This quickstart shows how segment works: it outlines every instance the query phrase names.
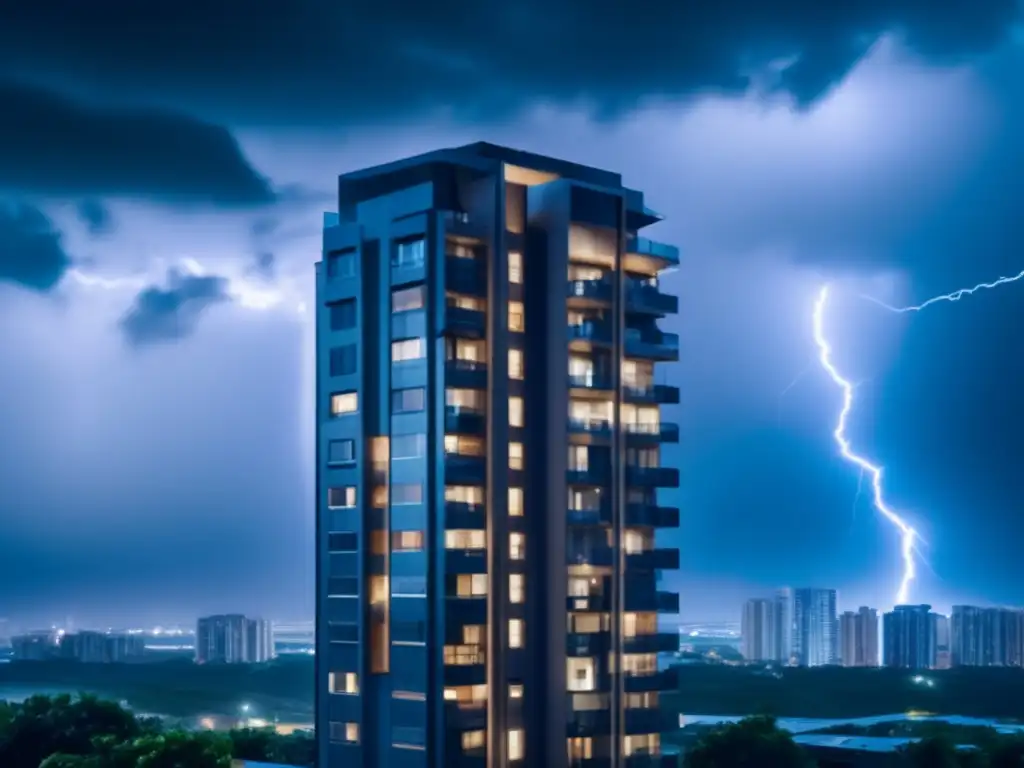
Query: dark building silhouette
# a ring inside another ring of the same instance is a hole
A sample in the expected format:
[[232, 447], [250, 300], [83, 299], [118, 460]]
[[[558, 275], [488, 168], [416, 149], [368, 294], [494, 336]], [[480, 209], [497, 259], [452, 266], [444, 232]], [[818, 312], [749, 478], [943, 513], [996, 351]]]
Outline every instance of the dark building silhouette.
[[883, 665], [889, 667], [912, 669], [933, 669], [936, 664], [936, 648], [935, 625], [930, 605], [899, 605], [883, 616]]
[[141, 659], [145, 653], [145, 641], [141, 636], [127, 634], [92, 631], [80, 631], [63, 635], [60, 640], [60, 657], [85, 663], [125, 663]]
[[224, 664], [241, 663], [250, 664], [267, 662], [275, 657], [271, 624], [266, 620], [255, 618], [248, 618], [242, 615], [233, 614], [200, 618], [197, 623], [195, 658], [197, 663], [219, 663]]
[[1024, 666], [1024, 612], [1019, 609], [996, 608], [958, 605], [953, 607], [950, 625], [951, 657], [953, 666]]
[[658, 693], [674, 687], [672, 675], [658, 670], [657, 655], [678, 649], [677, 635], [658, 633], [658, 614], [678, 611], [678, 596], [657, 589], [659, 571], [678, 568], [678, 551], [655, 545], [655, 530], [678, 526], [678, 509], [659, 504], [658, 490], [678, 486], [678, 470], [664, 466], [660, 448], [679, 439], [677, 426], [661, 421], [659, 406], [680, 401], [677, 387], [656, 383], [655, 365], [678, 359], [678, 337], [659, 328], [659, 319], [677, 312], [678, 299], [661, 291], [658, 274], [678, 263], [678, 250], [637, 236], [640, 229], [659, 220], [638, 192], [622, 187], [620, 175], [487, 144], [472, 144], [341, 176], [338, 213], [326, 215], [317, 285], [318, 580], [317, 719], [321, 767], [445, 766], [674, 765], [675, 756], [662, 756], [660, 733], [674, 727], [658, 709]]

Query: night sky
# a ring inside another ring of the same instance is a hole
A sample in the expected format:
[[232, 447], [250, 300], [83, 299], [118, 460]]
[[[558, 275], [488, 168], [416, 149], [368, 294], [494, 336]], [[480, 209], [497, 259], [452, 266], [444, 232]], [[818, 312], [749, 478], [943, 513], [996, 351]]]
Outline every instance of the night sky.
[[312, 266], [319, 256], [320, 226], [339, 173], [431, 149], [484, 140], [619, 171], [667, 219], [648, 234], [682, 246], [682, 267], [665, 281], [680, 297], [681, 362], [661, 375], [682, 387], [682, 406], [670, 410], [684, 437], [667, 458], [681, 468], [681, 571], [666, 578], [682, 590], [683, 618], [737, 618], [741, 599], [783, 584], [839, 588], [841, 607], [891, 605], [899, 577], [898, 537], [858, 492], [858, 472], [840, 460], [830, 435], [842, 394], [816, 364], [810, 314], [820, 284], [834, 286], [826, 324], [839, 367], [858, 387], [849, 433], [859, 451], [885, 465], [889, 497], [928, 540], [912, 599], [945, 608], [953, 602], [1024, 604], [1024, 281], [902, 316], [861, 299], [862, 293], [902, 305], [1024, 270], [1024, 49], [1012, 0], [743, 0], [655, 2], [644, 7], [608, 0], [427, 3], [236, 0], [153, 2], [55, 0], [0, 9], [0, 615], [22, 624], [74, 617], [80, 622], [188, 621], [204, 611], [245, 611], [282, 619], [308, 619], [313, 613]]

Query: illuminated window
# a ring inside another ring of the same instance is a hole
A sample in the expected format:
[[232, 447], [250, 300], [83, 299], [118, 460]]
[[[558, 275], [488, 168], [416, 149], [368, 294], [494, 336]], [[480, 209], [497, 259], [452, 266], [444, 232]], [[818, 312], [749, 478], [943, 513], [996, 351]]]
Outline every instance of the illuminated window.
[[523, 281], [523, 260], [522, 253], [517, 251], [508, 251], [509, 275], [509, 282], [515, 284], [521, 284]]
[[510, 487], [508, 495], [508, 507], [510, 516], [523, 516], [523, 502], [524, 500], [523, 489], [518, 487]]
[[472, 505], [482, 505], [484, 502], [484, 489], [479, 486], [447, 485], [445, 488], [445, 501], [448, 502]]
[[525, 559], [525, 534], [513, 531], [510, 535], [510, 559], [515, 560], [521, 560]]
[[452, 454], [466, 456], [483, 456], [485, 453], [485, 445], [483, 439], [474, 436], [452, 435], [446, 435], [444, 441], [444, 446], [446, 454]]
[[624, 737], [623, 744], [623, 752], [627, 757], [634, 754], [660, 754], [660, 735], [655, 733], [650, 734], [628, 735]]
[[644, 693], [630, 693], [626, 694], [626, 708], [635, 709], [653, 709], [659, 707], [659, 696], [658, 692], [646, 692]]
[[358, 409], [358, 393], [353, 391], [352, 392], [336, 393], [331, 395], [330, 406], [331, 416], [337, 416], [355, 413]]
[[470, 412], [481, 413], [486, 410], [486, 393], [482, 390], [449, 387], [446, 390], [446, 406], [450, 409], [462, 412]]
[[446, 292], [446, 302], [447, 306], [475, 311], [485, 311], [486, 307], [486, 301], [482, 298], [451, 292]]
[[572, 709], [575, 711], [598, 711], [608, 709], [610, 704], [610, 698], [608, 694], [589, 693], [577, 693], [572, 696]]
[[622, 672], [628, 675], [648, 675], [657, 672], [657, 658], [656, 654], [624, 654], [621, 656], [622, 664]]
[[585, 634], [591, 634], [600, 632], [609, 629], [609, 622], [607, 614], [595, 613], [572, 613], [571, 628], [574, 633]]
[[525, 575], [521, 574], [510, 574], [509, 579], [509, 601], [514, 604], [523, 603], [525, 599]]
[[486, 596], [488, 592], [488, 580], [486, 574], [458, 574], [456, 582], [456, 596], [466, 598]]
[[653, 547], [653, 537], [647, 535], [635, 529], [627, 529], [624, 536], [623, 547], [627, 554], [636, 554], [641, 553]]
[[392, 342], [391, 349], [391, 356], [392, 362], [401, 362], [425, 358], [425, 343], [423, 338], [411, 338]]
[[359, 693], [358, 680], [358, 675], [354, 672], [329, 672], [329, 693], [336, 694], [356, 695]]
[[519, 442], [509, 442], [509, 465], [510, 469], [522, 470], [524, 466], [524, 450], [523, 443]]
[[425, 289], [423, 285], [418, 285], [412, 287], [399, 289], [392, 292], [392, 312], [397, 313], [422, 309], [425, 303]]
[[596, 660], [591, 657], [566, 657], [567, 671], [566, 675], [567, 687], [569, 691], [594, 691], [596, 684]]
[[480, 645], [484, 643], [485, 639], [485, 627], [482, 625], [464, 625], [462, 629], [463, 643], [469, 645]]
[[343, 486], [343, 487], [328, 488], [328, 508], [352, 508], [356, 506], [356, 486]]
[[487, 359], [485, 340], [468, 339], [457, 337], [448, 339], [446, 343], [446, 359], [474, 363], [485, 363]]
[[423, 692], [397, 690], [393, 690], [391, 696], [394, 699], [413, 701], [426, 701], [426, 694]]
[[410, 483], [408, 484], [396, 484], [392, 487], [391, 496], [391, 501], [392, 505], [400, 505], [419, 504], [423, 502], [423, 488], [421, 483]]
[[657, 633], [657, 614], [653, 612], [648, 612], [644, 613], [623, 613], [623, 633], [625, 637], [634, 637], [638, 635], [647, 635]]
[[460, 645], [444, 645], [444, 664], [450, 666], [468, 666], [481, 665], [486, 663], [486, 656], [485, 651], [481, 645], [475, 644], [464, 644]]
[[[568, 582], [567, 593], [569, 597], [577, 597], [584, 598], [589, 597], [592, 593], [593, 584], [591, 579], [583, 578], [570, 578]], [[594, 593], [599, 591], [594, 587]]]
[[401, 552], [422, 551], [424, 547], [424, 532], [417, 530], [409, 530], [407, 531], [393, 531], [391, 535], [392, 541], [392, 550], [396, 552]]
[[330, 722], [329, 740], [333, 742], [348, 743], [355, 744], [359, 742], [359, 727], [358, 723], [352, 722]]
[[388, 548], [389, 536], [387, 531], [382, 529], [371, 529], [368, 534], [369, 550], [371, 554], [384, 556], [388, 553]]
[[567, 739], [568, 749], [568, 755], [570, 762], [593, 759], [593, 741], [592, 737], [574, 737]]
[[484, 730], [464, 731], [461, 738], [463, 750], [467, 751], [484, 747], [486, 733]]
[[509, 693], [509, 698], [514, 699], [521, 699], [523, 696], [523, 684], [510, 684], [508, 689]]
[[426, 445], [426, 434], [411, 434], [409, 435], [396, 435], [391, 438], [391, 458], [397, 460], [419, 458], [425, 455]]
[[524, 634], [525, 622], [521, 619], [510, 619], [508, 623], [508, 633], [509, 637], [508, 641], [509, 647], [515, 649], [524, 647]]
[[391, 266], [397, 268], [413, 268], [423, 266], [425, 262], [426, 252], [426, 243], [424, 239], [421, 238], [397, 243], [392, 254]]
[[458, 529], [458, 530], [445, 530], [445, 543], [446, 549], [466, 549], [477, 550], [486, 548], [486, 533], [482, 530], [472, 530]]
[[523, 398], [519, 397], [509, 397], [509, 425], [513, 427], [524, 427], [524, 405]]
[[508, 747], [508, 760], [521, 760], [524, 756], [524, 729], [514, 729], [508, 731], [507, 743]]
[[574, 471], [586, 472], [589, 467], [589, 450], [587, 446], [575, 445], [570, 445], [568, 449], [568, 469]]
[[524, 379], [524, 355], [522, 350], [513, 348], [509, 350], [508, 362], [509, 374], [509, 378], [515, 380], [520, 380]]
[[421, 387], [419, 388], [413, 388], [394, 390], [392, 393], [392, 413], [397, 414], [423, 411], [425, 404], [425, 389]]
[[525, 321], [524, 306], [522, 302], [510, 301], [508, 305], [508, 316], [509, 330], [515, 332], [523, 332], [525, 329]]
[[372, 500], [372, 507], [375, 509], [383, 509], [387, 507], [388, 503], [388, 491], [387, 486], [382, 485], [378, 485], [373, 487], [371, 496]]
[[443, 691], [443, 697], [445, 701], [455, 702], [462, 706], [466, 706], [471, 708], [481, 706], [486, 704], [488, 692], [488, 686], [484, 684], [470, 685], [446, 687]]

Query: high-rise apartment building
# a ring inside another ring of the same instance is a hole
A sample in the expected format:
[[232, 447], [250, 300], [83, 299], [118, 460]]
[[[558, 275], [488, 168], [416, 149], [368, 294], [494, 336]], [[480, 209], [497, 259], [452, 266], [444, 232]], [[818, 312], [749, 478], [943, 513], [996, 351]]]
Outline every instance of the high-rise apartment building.
[[910, 669], [933, 669], [936, 663], [936, 649], [935, 626], [931, 605], [896, 605], [894, 610], [883, 615], [883, 664], [887, 667]]
[[931, 617], [935, 644], [935, 669], [943, 670], [951, 668], [951, 638], [950, 617], [942, 614], [932, 613]]
[[775, 643], [778, 661], [783, 664], [791, 664], [794, 660], [794, 605], [792, 589], [787, 587], [778, 590], [774, 597], [775, 621]]
[[792, 594], [790, 589], [782, 589], [772, 598], [757, 598], [748, 600], [745, 604], [741, 618], [741, 653], [747, 661], [789, 663], [792, 653]]
[[196, 663], [245, 664], [262, 663], [273, 659], [275, 655], [271, 623], [265, 620], [236, 614], [200, 618], [197, 623], [195, 650]]
[[879, 665], [879, 626], [877, 610], [866, 607], [860, 607], [857, 612], [847, 611], [839, 616], [839, 661], [844, 667], [875, 667]]
[[1024, 666], [1024, 613], [1019, 609], [995, 608], [959, 605], [953, 607], [950, 625], [951, 660], [954, 666]]
[[678, 595], [658, 590], [658, 572], [678, 567], [678, 550], [657, 547], [654, 531], [678, 526], [678, 509], [661, 505], [657, 491], [678, 486], [678, 470], [664, 466], [660, 448], [679, 439], [677, 427], [662, 421], [659, 406], [680, 400], [677, 387], [656, 383], [655, 364], [678, 359], [678, 337], [659, 328], [663, 317], [677, 312], [677, 299], [661, 290], [658, 274], [678, 263], [678, 250], [637, 236], [659, 218], [615, 174], [483, 143], [431, 153], [340, 177], [338, 213], [326, 216], [317, 279], [318, 584], [317, 697], [318, 764], [326, 768], [502, 766], [661, 766], [660, 733], [671, 727], [659, 710], [659, 692], [674, 687], [671, 674], [657, 669], [657, 654], [677, 649], [677, 635], [658, 632], [658, 614], [678, 612]]
[[836, 589], [801, 588], [793, 591], [793, 655], [800, 666], [822, 666], [836, 663], [837, 649], [837, 639]]

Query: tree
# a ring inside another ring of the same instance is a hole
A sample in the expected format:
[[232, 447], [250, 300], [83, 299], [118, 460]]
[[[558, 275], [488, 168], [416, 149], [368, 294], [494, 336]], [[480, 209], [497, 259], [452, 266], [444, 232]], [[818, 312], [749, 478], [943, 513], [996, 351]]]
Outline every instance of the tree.
[[988, 750], [988, 762], [989, 768], [1024, 768], [1024, 737], [1017, 735], [1000, 737]]
[[790, 734], [778, 728], [773, 717], [766, 716], [750, 717], [707, 734], [687, 755], [685, 764], [687, 768], [763, 768], [768, 765], [774, 768], [814, 768], [815, 763], [805, 751], [794, 742]]
[[299, 732], [288, 735], [280, 735], [271, 728], [244, 728], [232, 730], [229, 734], [232, 744], [232, 756], [238, 759], [277, 763], [296, 766], [312, 766], [315, 761], [315, 741], [310, 734]]
[[931, 736], [912, 743], [902, 749], [902, 753], [908, 766], [912, 768], [979, 768], [988, 764], [985, 752], [977, 748], [963, 749], [958, 748], [953, 741], [944, 736]]

